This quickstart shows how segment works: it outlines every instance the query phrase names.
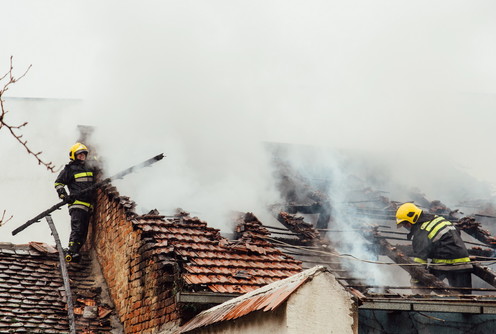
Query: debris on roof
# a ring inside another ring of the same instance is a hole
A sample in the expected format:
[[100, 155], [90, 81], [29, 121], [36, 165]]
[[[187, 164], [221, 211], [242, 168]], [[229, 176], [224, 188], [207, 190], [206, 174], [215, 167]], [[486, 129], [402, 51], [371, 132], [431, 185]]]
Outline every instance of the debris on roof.
[[277, 218], [280, 223], [290, 231], [296, 234], [302, 244], [313, 244], [320, 239], [320, 234], [313, 225], [304, 221], [304, 217], [300, 216], [293, 215], [283, 211], [282, 211], [277, 214]]
[[52, 246], [45, 243], [39, 242], [30, 242], [29, 245], [31, 247], [38, 251], [38, 252], [43, 253], [51, 254], [55, 254], [58, 252], [56, 248]]
[[[318, 188], [310, 186], [305, 178], [296, 176], [284, 168], [280, 175], [280, 188], [286, 202], [272, 206], [275, 226], [263, 224], [253, 213], [239, 213], [232, 219], [236, 226], [233, 241], [223, 237], [218, 229], [209, 227], [207, 223], [181, 209], [173, 216], [163, 216], [155, 209], [141, 216], [134, 212], [136, 204], [127, 197], [119, 195], [116, 188], [109, 184], [99, 191], [100, 200], [95, 219], [111, 221], [107, 227], [96, 224], [101, 231], [95, 247], [110, 253], [106, 266], [115, 267], [113, 253], [126, 246], [126, 254], [118, 254], [120, 263], [129, 276], [118, 271], [107, 270], [114, 285], [113, 298], [122, 298], [119, 313], [121, 321], [127, 321], [132, 333], [169, 322], [186, 320], [176, 305], [189, 303], [179, 295], [184, 292], [199, 295], [214, 294], [223, 298], [232, 298], [245, 294], [218, 308], [211, 309], [183, 327], [184, 331], [220, 321], [238, 318], [251, 312], [276, 309], [300, 286], [319, 271], [301, 271], [307, 268], [322, 264], [333, 274], [338, 282], [355, 296], [357, 301], [372, 308], [389, 299], [399, 303], [413, 300], [412, 295], [394, 292], [403, 286], [380, 286], [382, 292], [376, 293], [372, 284], [366, 283], [366, 275], [357, 274], [349, 264], [352, 257], [357, 261], [365, 260], [338, 251], [340, 243], [346, 243], [340, 236], [353, 230], [365, 240], [364, 245], [372, 256], [387, 256], [393, 265], [429, 285], [430, 292], [456, 299], [449, 287], [421, 267], [414, 266], [408, 252], [406, 233], [392, 232], [388, 229], [395, 226], [394, 213], [400, 202], [391, 201], [381, 192], [366, 188], [357, 189], [360, 199], [346, 201], [345, 210], [353, 220], [346, 231], [338, 231], [335, 224], [339, 218], [331, 206], [332, 200], [326, 194], [327, 181], [322, 179]], [[46, 244], [33, 242], [28, 246], [0, 245], [0, 331], [24, 326], [32, 329], [45, 328], [60, 334], [68, 329], [62, 285], [55, 248]], [[77, 304], [75, 308], [80, 330], [109, 333], [113, 329], [108, 319], [113, 310], [100, 301], [100, 293], [91, 280], [91, 275], [83, 270], [77, 272], [72, 269], [71, 276]], [[488, 257], [494, 260], [495, 240], [476, 218], [466, 217], [456, 222], [456, 226], [492, 249], [475, 248], [472, 252], [473, 259]], [[413, 195], [423, 203], [426, 209], [454, 220], [461, 212], [449, 208], [440, 201], [428, 201], [422, 194]], [[143, 297], [133, 285], [149, 291], [158, 286], [164, 290], [148, 299], [164, 299], [151, 306], [138, 299]], [[475, 265], [474, 274], [496, 287], [496, 276], [489, 267]], [[125, 213], [120, 215], [108, 207], [114, 204]], [[115, 226], [125, 227], [118, 237]], [[147, 312], [148, 319], [144, 320], [142, 314]], [[116, 240], [111, 251], [106, 250]], [[205, 304], [214, 304], [210, 298]], [[393, 245], [390, 240], [401, 242]], [[160, 280], [148, 280], [159, 276]]]
[[493, 248], [496, 248], [496, 237], [491, 236], [490, 232], [482, 228], [481, 223], [477, 221], [475, 217], [464, 217], [456, 222], [456, 226], [461, 230], [467, 233], [476, 239]]

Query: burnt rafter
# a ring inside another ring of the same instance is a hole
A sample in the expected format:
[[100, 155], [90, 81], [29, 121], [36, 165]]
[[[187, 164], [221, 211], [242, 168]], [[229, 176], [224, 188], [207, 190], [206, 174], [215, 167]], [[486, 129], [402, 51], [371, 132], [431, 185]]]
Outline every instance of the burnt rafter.
[[[299, 238], [299, 243], [295, 238], [291, 244], [298, 246], [302, 246], [292, 254], [296, 257], [301, 257], [302, 261], [308, 265], [312, 266], [316, 264], [324, 265], [334, 274], [336, 278], [343, 286], [348, 287], [355, 285], [357, 289], [365, 293], [368, 288], [361, 278], [353, 277], [351, 273], [344, 267], [339, 254], [330, 244], [329, 239], [323, 239], [313, 225], [304, 221], [303, 217], [293, 215], [286, 212], [280, 212], [277, 216], [278, 221], [285, 227]], [[277, 241], [282, 241], [278, 237]], [[285, 250], [286, 254], [289, 251]]]
[[298, 213], [305, 214], [317, 214], [318, 218], [315, 224], [318, 229], [326, 229], [331, 219], [332, 210], [330, 198], [326, 193], [328, 189], [328, 180], [312, 181], [301, 175], [293, 168], [281, 161], [277, 161], [278, 171], [278, 188], [285, 203], [280, 210], [294, 214]]
[[285, 209], [288, 213], [297, 214], [295, 213], [308, 214], [318, 214], [319, 216], [315, 225], [319, 229], [324, 229], [328, 228], [329, 221], [331, 220], [331, 206], [329, 201], [318, 201], [307, 205], [298, 204], [290, 203], [286, 205]]
[[297, 236], [303, 244], [310, 245], [320, 242], [320, 235], [313, 225], [308, 223], [304, 222], [304, 218], [300, 216], [295, 216], [294, 214], [290, 214], [286, 212], [280, 212], [277, 216], [277, 220], [285, 227], [290, 231], [296, 234]]
[[479, 265], [480, 264], [473, 264], [474, 269], [473, 272], [474, 274], [486, 282], [494, 287], [496, 287], [496, 273], [487, 267]]
[[[274, 215], [281, 224], [298, 237], [290, 240], [305, 246], [321, 247], [325, 235], [320, 232], [328, 229], [328, 225], [332, 218], [331, 200], [320, 191], [327, 193], [324, 188], [312, 187], [311, 183], [286, 165], [279, 164], [280, 181], [279, 186], [282, 196], [287, 203], [277, 208], [273, 208]], [[392, 231], [382, 233], [376, 230], [369, 235], [369, 240], [373, 240], [373, 244], [376, 248], [376, 252], [387, 256], [399, 266], [424, 285], [436, 293], [451, 295], [456, 293], [422, 266], [414, 262], [411, 257], [413, 254], [411, 245], [390, 245], [391, 240], [407, 241], [406, 234]], [[496, 248], [496, 238], [492, 237], [489, 233], [481, 228], [481, 224], [474, 219], [468, 217], [460, 219], [462, 213], [457, 210], [452, 210], [439, 200], [429, 201], [422, 193], [412, 192], [409, 197], [430, 213], [442, 216], [455, 223], [457, 227], [493, 249], [486, 249], [477, 244], [469, 252], [473, 260], [492, 259]], [[362, 190], [360, 200], [346, 202], [347, 208], [350, 214], [358, 215], [376, 220], [389, 221], [394, 221], [396, 209], [403, 203], [392, 201], [381, 193], [366, 188]], [[496, 282], [496, 277], [492, 271], [475, 263], [474, 274], [493, 286]], [[305, 223], [303, 217], [294, 216], [298, 214], [319, 214], [319, 221], [314, 225]], [[321, 261], [323, 256], [317, 256]], [[331, 249], [327, 244], [327, 250]]]
[[[476, 260], [480, 259], [481, 260], [485, 260], [489, 258], [493, 259], [492, 257], [494, 254], [494, 250], [486, 248], [486, 249], [479, 247], [470, 247], [472, 248], [467, 248], [468, 251], [470, 256], [472, 256]], [[401, 252], [406, 255], [410, 257], [414, 257], [413, 249], [412, 245], [401, 245], [399, 244], [394, 246], [395, 247]]]
[[492, 236], [487, 230], [482, 229], [481, 223], [477, 221], [474, 217], [463, 217], [455, 223], [456, 227], [468, 234], [474, 238], [493, 248], [496, 248], [496, 238]]

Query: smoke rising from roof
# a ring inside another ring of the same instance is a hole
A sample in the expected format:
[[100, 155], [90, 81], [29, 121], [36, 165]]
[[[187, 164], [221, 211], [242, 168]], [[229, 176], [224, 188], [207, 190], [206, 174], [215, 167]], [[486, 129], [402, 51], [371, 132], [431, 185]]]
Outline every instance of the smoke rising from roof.
[[[16, 96], [79, 97], [84, 99], [83, 112], [73, 112], [69, 118], [49, 120], [50, 136], [62, 139], [44, 150], [49, 157], [64, 157], [67, 149], [77, 137], [76, 125], [87, 124], [97, 126], [93, 138], [110, 174], [162, 152], [168, 156], [156, 165], [116, 183], [122, 195], [130, 195], [144, 211], [157, 208], [165, 215], [178, 206], [220, 228], [223, 215], [231, 209], [253, 212], [264, 222], [261, 207], [279, 199], [271, 183], [271, 170], [261, 142], [279, 142], [314, 145], [365, 152], [368, 157], [353, 165], [357, 174], [363, 175], [399, 200], [408, 200], [396, 181], [406, 188], [416, 186], [432, 198], [454, 203], [459, 197], [488, 196], [491, 190], [486, 186], [479, 187], [478, 180], [495, 183], [490, 143], [494, 141], [492, 122], [494, 115], [495, 43], [494, 2], [471, 4], [460, 1], [417, 2], [363, 1], [314, 1], [236, 2], [228, 1], [104, 2], [91, 1], [72, 6], [52, 0], [49, 6], [28, 7], [11, 4], [13, 21], [0, 55], [6, 62], [11, 53], [23, 64], [32, 63], [34, 68], [16, 89]], [[36, 139], [42, 142], [48, 137], [42, 132]], [[43, 203], [51, 205], [52, 197]]]

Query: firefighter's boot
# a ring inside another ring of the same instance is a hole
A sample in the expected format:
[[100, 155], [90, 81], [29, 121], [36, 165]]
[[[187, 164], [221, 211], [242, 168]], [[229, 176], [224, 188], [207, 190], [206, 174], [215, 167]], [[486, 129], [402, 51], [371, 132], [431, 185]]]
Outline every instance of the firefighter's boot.
[[66, 253], [65, 258], [66, 262], [72, 262], [79, 263], [81, 258], [77, 248], [79, 248], [77, 243], [73, 242], [69, 242], [69, 247]]

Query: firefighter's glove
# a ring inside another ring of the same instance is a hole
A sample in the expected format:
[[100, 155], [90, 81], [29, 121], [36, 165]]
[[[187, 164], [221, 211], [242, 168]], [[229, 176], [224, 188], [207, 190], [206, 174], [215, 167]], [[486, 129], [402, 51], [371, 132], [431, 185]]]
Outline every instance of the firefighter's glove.
[[64, 190], [59, 193], [59, 198], [63, 200], [64, 202], [69, 203], [73, 203], [75, 201], [75, 197], [71, 195], [68, 195], [65, 189], [61, 189]]
[[68, 196], [68, 195], [65, 189], [63, 188], [61, 188], [57, 190], [58, 195], [60, 199], [65, 200]]

